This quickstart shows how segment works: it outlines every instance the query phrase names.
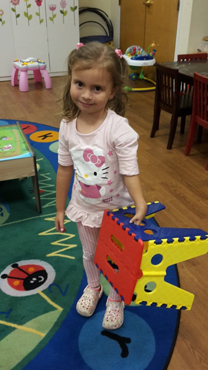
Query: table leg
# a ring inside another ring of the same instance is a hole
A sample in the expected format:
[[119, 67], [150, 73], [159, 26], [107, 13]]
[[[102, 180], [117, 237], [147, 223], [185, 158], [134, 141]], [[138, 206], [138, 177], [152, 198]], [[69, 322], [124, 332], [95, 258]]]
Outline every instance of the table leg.
[[18, 85], [18, 69], [14, 67], [12, 72], [11, 81], [11, 85], [13, 86]]
[[27, 71], [25, 70], [20, 70], [20, 75], [19, 86], [19, 90], [23, 92], [25, 92], [29, 90], [28, 84], [28, 80]]
[[46, 69], [42, 70], [41, 71], [45, 82], [45, 86], [47, 90], [48, 89], [52, 88], [52, 84], [51, 79]]
[[37, 82], [42, 82], [42, 77], [41, 73], [39, 69], [34, 69], [36, 70], [33, 70], [34, 77], [34, 81]]
[[32, 179], [34, 192], [36, 204], [39, 214], [40, 213], [42, 212], [40, 197], [39, 187], [38, 178], [36, 163], [36, 158], [34, 154], [34, 166], [35, 176], [32, 176]]

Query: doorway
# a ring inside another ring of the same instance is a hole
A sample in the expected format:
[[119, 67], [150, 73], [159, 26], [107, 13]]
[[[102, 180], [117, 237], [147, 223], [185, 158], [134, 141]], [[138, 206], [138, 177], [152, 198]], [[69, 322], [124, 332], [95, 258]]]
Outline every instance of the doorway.
[[120, 22], [120, 46], [123, 54], [130, 45], [140, 45], [146, 52], [151, 43], [155, 42], [157, 51], [155, 57], [157, 62], [165, 62], [172, 61], [174, 57], [175, 46], [177, 27], [179, 7], [179, 0], [120, 0], [121, 21]]

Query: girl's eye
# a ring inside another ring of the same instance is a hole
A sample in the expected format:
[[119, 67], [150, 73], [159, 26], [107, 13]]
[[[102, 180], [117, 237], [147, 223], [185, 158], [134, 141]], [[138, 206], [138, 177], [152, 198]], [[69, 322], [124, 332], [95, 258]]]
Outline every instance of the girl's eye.
[[76, 83], [77, 87], [79, 87], [79, 88], [83, 86], [82, 82], [78, 81]]
[[100, 92], [101, 91], [101, 87], [99, 86], [95, 86], [95, 90], [96, 92]]

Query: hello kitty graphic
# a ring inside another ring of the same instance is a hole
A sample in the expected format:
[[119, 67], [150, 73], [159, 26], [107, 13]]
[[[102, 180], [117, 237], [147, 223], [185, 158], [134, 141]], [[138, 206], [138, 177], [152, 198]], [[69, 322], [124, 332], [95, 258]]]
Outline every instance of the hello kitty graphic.
[[81, 198], [88, 203], [97, 204], [101, 202], [106, 192], [105, 186], [107, 183], [107, 178], [108, 170], [109, 166], [106, 165], [105, 160], [105, 156], [103, 155], [103, 151], [99, 148], [91, 148], [87, 147], [82, 150], [74, 148], [71, 153], [73, 159], [76, 176], [77, 182], [79, 189], [79, 193]]

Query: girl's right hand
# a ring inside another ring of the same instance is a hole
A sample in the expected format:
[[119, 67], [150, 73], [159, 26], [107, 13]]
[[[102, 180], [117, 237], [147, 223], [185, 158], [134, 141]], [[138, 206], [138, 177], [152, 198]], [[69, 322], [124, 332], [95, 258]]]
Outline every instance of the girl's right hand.
[[57, 231], [60, 232], [66, 232], [66, 227], [65, 229], [64, 224], [65, 212], [57, 212], [55, 220], [55, 226]]

